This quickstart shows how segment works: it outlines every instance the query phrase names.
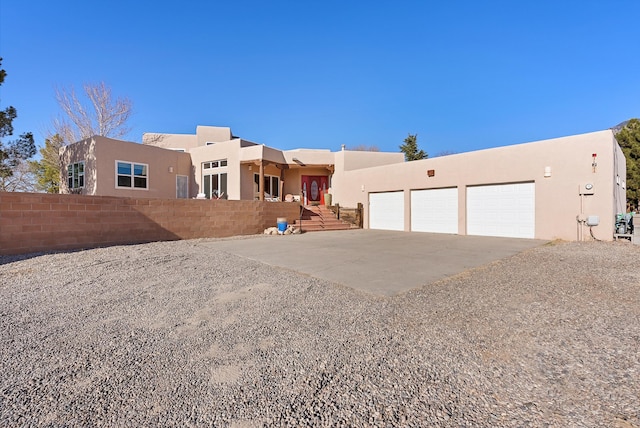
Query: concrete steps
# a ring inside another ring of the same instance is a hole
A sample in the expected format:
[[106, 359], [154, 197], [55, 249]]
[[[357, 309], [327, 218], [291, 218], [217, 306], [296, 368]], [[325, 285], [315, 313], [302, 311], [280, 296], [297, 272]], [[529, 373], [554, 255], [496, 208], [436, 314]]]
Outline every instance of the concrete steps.
[[302, 222], [300, 222], [300, 218], [296, 219], [293, 224], [296, 228], [301, 226], [302, 232], [328, 231], [335, 230], [347, 230], [352, 228], [351, 224], [337, 219], [334, 213], [329, 208], [319, 205], [317, 206], [303, 206], [302, 218]]

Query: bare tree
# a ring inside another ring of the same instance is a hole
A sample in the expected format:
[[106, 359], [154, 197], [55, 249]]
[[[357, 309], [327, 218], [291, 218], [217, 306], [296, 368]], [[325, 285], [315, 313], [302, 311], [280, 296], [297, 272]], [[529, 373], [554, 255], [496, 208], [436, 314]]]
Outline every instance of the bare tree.
[[369, 146], [364, 144], [360, 144], [353, 147], [349, 148], [349, 150], [354, 151], [362, 151], [379, 152], [380, 150], [378, 146], [374, 145]]
[[0, 191], [15, 192], [36, 192], [36, 179], [29, 164], [26, 160], [22, 160], [12, 169], [12, 175], [8, 176], [0, 176]]
[[65, 144], [70, 144], [96, 135], [115, 138], [123, 137], [132, 129], [126, 125], [132, 114], [132, 102], [127, 98], [119, 98], [113, 99], [111, 89], [103, 82], [96, 84], [83, 84], [83, 96], [78, 96], [73, 87], [56, 89], [56, 101], [64, 114], [53, 121], [53, 131], [48, 133], [50, 138], [57, 133], [63, 140]]
[[142, 139], [142, 143], [145, 145], [153, 145], [161, 147], [163, 147], [162, 142], [166, 137], [165, 135], [157, 133], [144, 133]]
[[446, 150], [439, 152], [432, 156], [433, 157], [438, 157], [447, 156], [455, 154], [457, 154], [460, 152], [453, 150]]
[[56, 88], [55, 97], [62, 113], [53, 120], [51, 128], [46, 132], [45, 147], [41, 150], [42, 160], [38, 162], [32, 162], [31, 166], [40, 187], [51, 192], [57, 192], [59, 181], [60, 172], [64, 167], [59, 156], [59, 149], [63, 146], [94, 136], [101, 136], [115, 138], [120, 138], [127, 134], [132, 129], [127, 125], [132, 113], [132, 102], [127, 98], [113, 98], [111, 90], [104, 82], [94, 84], [84, 84], [82, 93], [78, 95], [72, 86], [67, 88]]

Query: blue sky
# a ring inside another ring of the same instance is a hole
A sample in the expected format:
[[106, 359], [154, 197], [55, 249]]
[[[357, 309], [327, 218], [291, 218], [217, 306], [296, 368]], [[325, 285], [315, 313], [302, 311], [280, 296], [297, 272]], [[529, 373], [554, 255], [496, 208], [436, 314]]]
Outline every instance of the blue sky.
[[192, 1], [174, 2], [114, 1], [109, 2], [0, 0], [0, 55], [8, 75], [0, 90], [0, 108], [12, 105], [17, 108], [16, 134], [32, 130], [39, 145], [43, 143], [44, 131], [58, 111], [54, 98], [54, 87], [105, 81], [116, 95], [129, 97], [135, 105], [130, 141], [140, 141], [143, 132], [194, 133], [197, 125], [230, 126], [236, 136], [283, 149], [306, 147], [339, 150], [341, 146], [374, 145], [385, 151], [396, 151], [408, 133], [417, 133], [419, 145], [431, 155], [488, 148], [605, 129], [640, 114], [640, 57], [638, 53], [640, 0], [437, 1]]

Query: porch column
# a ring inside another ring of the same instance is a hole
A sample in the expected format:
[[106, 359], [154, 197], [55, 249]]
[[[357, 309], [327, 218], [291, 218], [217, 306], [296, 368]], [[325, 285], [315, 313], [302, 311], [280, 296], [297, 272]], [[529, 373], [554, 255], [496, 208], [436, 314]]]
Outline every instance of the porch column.
[[284, 178], [285, 168], [284, 164], [281, 168], [280, 177], [280, 186], [279, 191], [280, 191], [279, 195], [280, 197], [280, 201], [284, 201], [285, 199], [285, 195], [283, 194], [284, 186]]
[[259, 199], [260, 201], [264, 201], [264, 163], [261, 159], [259, 167], [259, 184], [258, 182], [259, 188]]

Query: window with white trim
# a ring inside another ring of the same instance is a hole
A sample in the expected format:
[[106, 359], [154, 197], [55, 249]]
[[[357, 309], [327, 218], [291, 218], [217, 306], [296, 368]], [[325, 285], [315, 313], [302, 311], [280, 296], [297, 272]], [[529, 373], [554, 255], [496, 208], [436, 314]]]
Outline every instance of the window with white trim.
[[223, 167], [227, 167], [228, 164], [227, 159], [221, 159], [223, 160], [218, 160], [214, 161], [206, 162], [203, 163], [203, 170], [210, 169], [220, 168]]
[[148, 189], [148, 165], [144, 164], [122, 161], [116, 161], [116, 188]]
[[[264, 188], [265, 196], [269, 198], [279, 198], [280, 184], [280, 178], [277, 176], [268, 175], [264, 174]], [[259, 174], [254, 173], [254, 182], [256, 186], [257, 192], [259, 192]]]
[[228, 199], [227, 188], [227, 168], [228, 164], [227, 159], [222, 159], [220, 160], [210, 161], [202, 163], [203, 179], [202, 181], [203, 185], [203, 192], [207, 199]]
[[71, 189], [84, 188], [84, 161], [79, 162], [68, 165], [68, 188]]

